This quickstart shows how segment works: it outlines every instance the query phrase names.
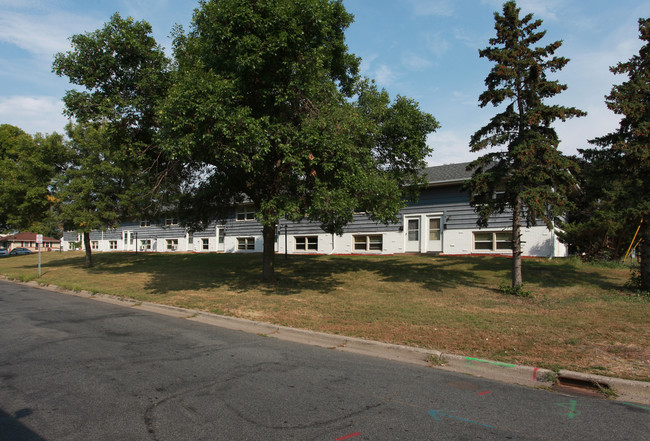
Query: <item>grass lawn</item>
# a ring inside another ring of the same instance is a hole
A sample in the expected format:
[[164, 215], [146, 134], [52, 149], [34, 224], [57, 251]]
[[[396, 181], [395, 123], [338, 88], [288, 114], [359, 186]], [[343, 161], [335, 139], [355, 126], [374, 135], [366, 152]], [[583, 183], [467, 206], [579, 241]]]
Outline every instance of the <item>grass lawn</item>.
[[83, 269], [84, 258], [81, 252], [43, 253], [43, 275], [37, 279], [37, 255], [0, 258], [0, 274], [19, 280], [32, 280], [76, 290], [86, 290], [295, 327], [440, 350], [469, 356], [554, 369], [561, 368], [650, 382], [650, 300], [625, 292], [622, 287], [630, 274], [626, 267], [588, 265], [572, 259], [525, 259], [523, 268], [524, 280], [533, 297], [521, 298], [505, 295], [497, 287], [509, 280], [511, 259], [496, 257], [440, 257], [425, 255], [372, 256], [300, 256], [276, 256], [277, 284], [268, 287], [261, 283], [261, 254], [172, 254], [96, 253], [94, 269]]

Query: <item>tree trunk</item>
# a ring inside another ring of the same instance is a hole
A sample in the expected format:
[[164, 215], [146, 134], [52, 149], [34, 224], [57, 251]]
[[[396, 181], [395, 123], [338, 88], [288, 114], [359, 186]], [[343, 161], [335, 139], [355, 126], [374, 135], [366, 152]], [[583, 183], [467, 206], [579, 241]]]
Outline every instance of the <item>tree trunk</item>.
[[640, 264], [641, 286], [641, 290], [650, 291], [650, 213], [647, 213], [643, 216], [641, 230], [641, 241], [639, 247], [640, 256], [641, 260]]
[[522, 272], [522, 262], [521, 239], [521, 218], [522, 204], [521, 199], [517, 196], [515, 204], [513, 208], [512, 241], [512, 250], [513, 254], [512, 261], [512, 286], [514, 289], [523, 285]]
[[83, 238], [85, 250], [85, 267], [89, 268], [93, 266], [92, 259], [92, 255], [90, 237], [90, 233], [88, 232], [84, 232], [83, 234]]
[[275, 247], [276, 225], [263, 225], [263, 282], [268, 283], [275, 283], [274, 269]]

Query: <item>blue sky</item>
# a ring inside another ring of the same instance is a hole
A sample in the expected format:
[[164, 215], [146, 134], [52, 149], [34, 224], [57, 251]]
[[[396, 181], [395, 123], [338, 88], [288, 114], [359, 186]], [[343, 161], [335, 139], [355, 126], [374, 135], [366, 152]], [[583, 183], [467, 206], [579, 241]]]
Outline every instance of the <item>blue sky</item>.
[[[480, 109], [477, 98], [484, 89], [484, 80], [492, 65], [487, 60], [479, 58], [478, 50], [488, 45], [488, 39], [494, 36], [494, 11], [501, 11], [502, 0], [343, 0], [346, 9], [355, 15], [355, 22], [346, 33], [349, 50], [362, 58], [362, 74], [372, 78], [392, 96], [405, 95], [418, 101], [422, 109], [434, 115], [442, 127], [427, 140], [435, 151], [429, 159], [431, 165], [468, 161], [478, 156], [469, 152], [468, 143], [471, 134], [487, 123], [497, 110], [490, 106]], [[168, 35], [176, 22], [188, 28], [197, 0], [0, 0], [0, 123], [13, 124], [30, 133], [61, 131], [67, 121], [62, 114], [61, 97], [70, 86], [67, 81], [51, 73], [53, 54], [69, 49], [69, 36], [101, 27], [114, 12], [151, 22], [157, 42], [168, 49], [172, 46]], [[610, 73], [608, 67], [637, 54], [640, 47], [637, 19], [650, 16], [650, 0], [519, 0], [523, 13], [530, 12], [544, 21], [541, 28], [548, 32], [541, 44], [563, 39], [564, 44], [556, 54], [572, 59], [564, 70], [550, 76], [568, 85], [568, 90], [555, 98], [554, 102], [579, 108], [588, 112], [588, 116], [555, 125], [561, 140], [560, 149], [569, 155], [589, 145], [585, 141], [616, 129], [619, 118], [605, 107], [604, 98], [614, 84], [625, 79]]]

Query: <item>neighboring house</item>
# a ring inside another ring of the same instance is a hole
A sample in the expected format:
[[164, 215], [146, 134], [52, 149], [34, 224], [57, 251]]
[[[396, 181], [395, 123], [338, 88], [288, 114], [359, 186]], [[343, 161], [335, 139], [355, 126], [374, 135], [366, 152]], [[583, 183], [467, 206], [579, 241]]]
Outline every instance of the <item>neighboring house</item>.
[[[472, 254], [511, 254], [511, 217], [509, 213], [493, 216], [487, 228], [479, 229], [476, 224], [478, 217], [470, 205], [469, 195], [461, 189], [463, 183], [470, 178], [472, 173], [466, 170], [468, 163], [430, 167], [424, 170], [429, 185], [421, 192], [419, 200], [400, 211], [398, 223], [386, 225], [374, 222], [362, 213], [355, 214], [353, 222], [345, 227], [342, 237], [325, 233], [317, 222], [280, 222], [276, 239], [276, 251], [280, 253], [299, 254], [386, 254], [409, 253]], [[243, 204], [233, 211], [227, 221], [220, 223], [213, 222], [202, 231], [191, 234], [180, 226], [177, 219], [169, 218], [154, 224], [147, 220], [123, 224], [118, 229], [91, 232], [91, 247], [98, 251], [136, 251], [163, 252], [183, 251], [200, 252], [261, 252], [263, 248], [262, 227], [256, 220], [252, 205]], [[523, 256], [565, 257], [568, 253], [565, 245], [559, 242], [554, 231], [549, 231], [542, 221], [536, 226], [522, 229]], [[80, 235], [67, 231], [64, 235], [64, 250], [72, 249], [72, 242], [79, 242]]]
[[[36, 242], [36, 233], [26, 232], [21, 232], [16, 234], [5, 236], [0, 239], [0, 246], [9, 250], [10, 249], [21, 247], [26, 248], [32, 251], [36, 251], [38, 250]], [[45, 251], [60, 250], [61, 241], [55, 238], [44, 236], [41, 250]]]

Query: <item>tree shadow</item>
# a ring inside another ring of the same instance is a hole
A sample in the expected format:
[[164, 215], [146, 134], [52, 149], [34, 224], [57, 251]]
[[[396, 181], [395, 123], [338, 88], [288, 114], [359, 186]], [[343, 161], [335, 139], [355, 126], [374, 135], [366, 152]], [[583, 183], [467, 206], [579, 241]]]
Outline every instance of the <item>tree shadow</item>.
[[[90, 276], [102, 274], [123, 275], [126, 284], [129, 276], [147, 276], [144, 288], [153, 294], [166, 294], [179, 291], [225, 288], [234, 292], [257, 290], [267, 295], [293, 295], [309, 290], [323, 294], [327, 294], [341, 288], [357, 275], [360, 281], [369, 277], [381, 282], [410, 283], [433, 292], [464, 287], [498, 291], [495, 285], [495, 277], [504, 282], [509, 282], [512, 260], [506, 257], [475, 256], [396, 255], [390, 256], [370, 255], [366, 256], [348, 255], [329, 256], [317, 255], [275, 255], [276, 284], [263, 284], [261, 278], [262, 254], [189, 253], [101, 253], [94, 256], [95, 266], [86, 270]], [[602, 274], [603, 270], [579, 267], [569, 260], [524, 259], [522, 269], [526, 286], [538, 286], [544, 288], [557, 288], [575, 286], [592, 286], [604, 289], [621, 289], [619, 285]], [[84, 256], [76, 256], [49, 262], [48, 266], [67, 266], [80, 269], [84, 267]]]

